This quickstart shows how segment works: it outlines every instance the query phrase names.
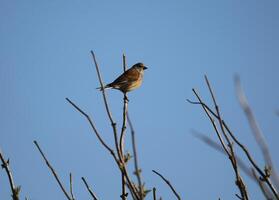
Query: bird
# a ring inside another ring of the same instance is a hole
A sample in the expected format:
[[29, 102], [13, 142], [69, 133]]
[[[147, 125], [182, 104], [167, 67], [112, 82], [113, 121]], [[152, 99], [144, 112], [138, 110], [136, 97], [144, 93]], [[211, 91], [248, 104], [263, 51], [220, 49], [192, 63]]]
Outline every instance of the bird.
[[96, 88], [99, 89], [102, 91], [105, 89], [109, 89], [110, 88], [119, 90], [125, 94], [141, 86], [143, 78], [144, 72], [147, 68], [143, 63], [140, 62], [135, 64], [134, 65], [123, 73], [112, 82], [106, 85], [102, 88], [103, 87]]

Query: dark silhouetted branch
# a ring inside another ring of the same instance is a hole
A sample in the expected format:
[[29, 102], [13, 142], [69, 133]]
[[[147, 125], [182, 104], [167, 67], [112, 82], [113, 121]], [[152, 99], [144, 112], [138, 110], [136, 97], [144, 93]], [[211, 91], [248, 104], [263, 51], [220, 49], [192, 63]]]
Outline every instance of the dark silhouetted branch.
[[83, 181], [86, 187], [86, 188], [90, 194], [92, 196], [93, 200], [98, 200], [98, 198], [97, 197], [91, 189], [86, 181], [87, 180], [83, 177], [82, 176], [82, 181]]
[[156, 189], [157, 188], [153, 187], [153, 200], [154, 200], [158, 199], [156, 197]]
[[64, 194], [68, 200], [72, 200], [72, 198], [70, 196], [67, 192], [59, 178], [57, 173], [56, 173], [54, 169], [50, 163], [47, 159], [40, 147], [38, 143], [36, 142], [38, 141], [34, 141], [35, 146], [36, 146], [40, 153], [46, 163], [46, 164], [51, 171], [57, 182]]
[[115, 160], [117, 163], [118, 161], [118, 160], [112, 148], [109, 147], [104, 141], [96, 128], [95, 124], [93, 122], [87, 113], [86, 113], [80, 108], [72, 101], [68, 98], [65, 99], [79, 112], [86, 118], [94, 132], [97, 137], [101, 143], [105, 148], [106, 149], [108, 150]]
[[104, 87], [104, 83], [103, 83], [99, 68], [98, 64], [97, 63], [95, 55], [93, 51], [91, 51], [91, 55], [92, 55], [95, 66], [97, 73], [100, 85], [101, 85], [101, 89], [104, 103], [105, 105], [106, 111], [111, 123], [112, 129], [113, 127], [114, 139], [116, 148], [119, 159], [121, 159], [121, 155], [119, 147], [118, 140], [117, 132], [116, 123], [113, 119], [112, 115], [110, 111]]
[[73, 191], [73, 186], [72, 175], [70, 172], [70, 192], [72, 200], [76, 200], [75, 199]]
[[181, 200], [181, 198], [172, 185], [169, 180], [166, 179], [163, 175], [158, 172], [154, 170], [152, 170], [152, 172], [158, 175], [170, 188], [178, 200]]
[[10, 162], [9, 164], [9, 159], [7, 160], [5, 160], [4, 156], [0, 148], [0, 159], [2, 163], [1, 166], [5, 171], [8, 177], [11, 191], [12, 192], [12, 196], [13, 200], [19, 200], [19, 198], [20, 186], [16, 186], [13, 179], [12, 173], [9, 166]]

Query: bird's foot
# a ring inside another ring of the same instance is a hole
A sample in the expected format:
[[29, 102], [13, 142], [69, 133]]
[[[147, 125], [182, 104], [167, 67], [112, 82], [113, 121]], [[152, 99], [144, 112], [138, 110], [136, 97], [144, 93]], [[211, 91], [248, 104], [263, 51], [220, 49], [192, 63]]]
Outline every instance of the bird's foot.
[[127, 104], [129, 101], [129, 100], [126, 94], [124, 94], [124, 100]]

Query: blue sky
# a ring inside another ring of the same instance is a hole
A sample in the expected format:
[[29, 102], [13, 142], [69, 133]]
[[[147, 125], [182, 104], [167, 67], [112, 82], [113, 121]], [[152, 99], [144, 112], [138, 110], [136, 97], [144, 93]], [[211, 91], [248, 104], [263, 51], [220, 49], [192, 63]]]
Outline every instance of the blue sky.
[[[65, 97], [69, 97], [92, 116], [103, 137], [109, 144], [113, 145], [111, 128], [106, 115], [100, 93], [95, 89], [99, 85], [90, 54], [90, 49], [95, 51], [105, 83], [111, 81], [122, 72], [122, 53], [126, 53], [128, 66], [140, 61], [149, 66], [141, 88], [129, 94], [129, 111], [136, 130], [140, 164], [147, 187], [157, 186], [157, 193], [167, 199], [174, 199], [167, 186], [150, 171], [156, 169], [169, 178], [184, 199], [235, 199], [234, 194], [238, 191], [234, 184], [233, 172], [227, 159], [199, 141], [191, 133], [192, 129], [198, 130], [216, 140], [209, 122], [200, 108], [186, 102], [187, 98], [194, 99], [191, 89], [196, 87], [205, 100], [210, 100], [203, 77], [206, 73], [213, 86], [224, 117], [236, 134], [251, 150], [259, 162], [263, 166], [262, 156], [251, 134], [249, 127], [235, 96], [233, 77], [237, 72], [240, 76], [249, 101], [264, 133], [277, 166], [279, 166], [278, 153], [278, 118], [275, 114], [275, 110], [279, 109], [278, 77], [279, 25], [278, 1], [152, 1], [55, 1], [1, 1], [0, 14], [0, 89], [1, 93], [0, 136], [0, 147], [10, 161], [16, 183], [22, 186], [22, 197], [27, 196], [31, 199], [64, 199], [63, 195], [33, 144], [34, 138], [38, 141], [64, 182], [68, 186], [68, 173], [73, 172], [75, 192], [78, 199], [90, 199], [79, 177], [85, 176], [101, 199], [116, 199], [120, 193], [120, 176], [113, 160], [97, 141], [85, 119], [65, 101]], [[122, 93], [111, 90], [107, 92], [114, 119], [121, 125], [122, 107]], [[0, 174], [0, 199], [8, 199], [10, 195], [6, 175], [2, 170]], [[256, 185], [244, 176], [252, 199], [262, 198]], [[127, 148], [131, 151], [131, 146], [127, 143]]]

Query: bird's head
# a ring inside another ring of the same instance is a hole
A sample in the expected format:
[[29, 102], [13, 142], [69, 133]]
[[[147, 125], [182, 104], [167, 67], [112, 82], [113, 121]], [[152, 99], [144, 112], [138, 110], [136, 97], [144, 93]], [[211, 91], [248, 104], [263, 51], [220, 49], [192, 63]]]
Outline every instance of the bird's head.
[[147, 69], [147, 67], [142, 63], [135, 63], [137, 64], [133, 65], [133, 68], [135, 68], [139, 71], [142, 71]]

